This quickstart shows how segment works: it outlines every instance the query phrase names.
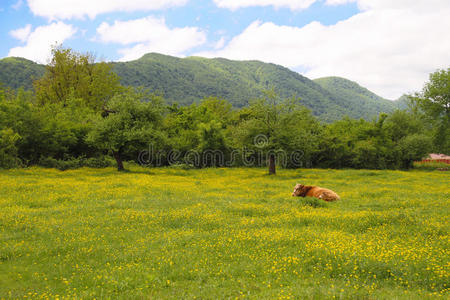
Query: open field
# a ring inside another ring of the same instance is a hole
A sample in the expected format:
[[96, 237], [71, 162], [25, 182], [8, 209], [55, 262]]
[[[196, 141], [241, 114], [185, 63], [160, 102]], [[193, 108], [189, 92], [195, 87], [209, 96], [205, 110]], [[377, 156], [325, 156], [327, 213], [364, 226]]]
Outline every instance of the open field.
[[[449, 297], [450, 257], [449, 253], [450, 177], [449, 172], [341, 170], [280, 170], [276, 177], [268, 177], [264, 169], [205, 169], [201, 170], [153, 169], [132, 167], [130, 172], [119, 173], [113, 169], [81, 169], [62, 172], [50, 169], [36, 168], [0, 171], [0, 298], [153, 298], [231, 298], [242, 297], [259, 298], [347, 298], [351, 297], [397, 299]], [[289, 196], [296, 182], [332, 188], [342, 197], [340, 202], [326, 203], [310, 198], [296, 198]]]

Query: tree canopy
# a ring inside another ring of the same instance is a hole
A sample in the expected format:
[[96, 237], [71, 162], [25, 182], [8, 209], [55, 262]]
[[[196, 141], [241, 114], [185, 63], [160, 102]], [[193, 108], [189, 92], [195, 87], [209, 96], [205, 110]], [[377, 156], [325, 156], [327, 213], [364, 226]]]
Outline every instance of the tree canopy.
[[137, 92], [133, 90], [129, 90], [128, 92], [119, 94], [115, 96], [108, 102], [107, 115], [97, 115], [95, 119], [93, 128], [86, 137], [86, 141], [100, 150], [111, 151], [117, 163], [118, 171], [124, 170], [122, 159], [124, 152], [134, 152], [136, 153], [140, 150], [145, 149], [148, 145], [163, 139], [160, 129], [163, 108], [161, 99], [158, 97], [143, 91]]
[[110, 65], [103, 62], [95, 63], [94, 55], [78, 53], [68, 48], [63, 48], [60, 46], [52, 49], [52, 60], [46, 67], [46, 71], [43, 77], [34, 82], [34, 86], [36, 93], [36, 99], [39, 104], [54, 103], [58, 102], [65, 104], [69, 96], [83, 100], [87, 106], [97, 111], [101, 110], [105, 105], [115, 94], [121, 90], [119, 78], [112, 70]]
[[424, 86], [421, 92], [415, 94], [410, 96], [412, 104], [428, 117], [428, 121], [434, 123], [434, 145], [436, 151], [444, 153], [450, 153], [450, 68], [438, 70], [430, 75], [429, 80]]

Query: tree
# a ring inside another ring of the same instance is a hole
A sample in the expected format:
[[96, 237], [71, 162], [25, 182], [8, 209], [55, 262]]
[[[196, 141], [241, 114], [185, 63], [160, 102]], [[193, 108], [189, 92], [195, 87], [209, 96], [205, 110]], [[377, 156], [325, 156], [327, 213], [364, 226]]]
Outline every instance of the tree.
[[321, 167], [335, 167], [340, 168], [345, 167], [379, 169], [384, 169], [393, 165], [394, 159], [392, 151], [394, 144], [387, 133], [385, 125], [389, 116], [383, 113], [378, 118], [369, 122], [363, 119], [357, 120], [345, 118], [332, 124], [326, 125], [320, 143], [320, 150], [318, 153], [318, 162]]
[[383, 125], [383, 129], [385, 129], [390, 138], [395, 142], [397, 142], [408, 135], [425, 131], [425, 127], [420, 117], [414, 114], [404, 110], [396, 110], [389, 115]]
[[435, 126], [435, 130], [434, 143], [437, 151], [446, 153], [450, 153], [450, 139], [448, 138], [450, 135], [450, 67], [445, 70], [439, 70], [431, 74], [428, 81], [420, 93], [417, 93], [409, 97], [412, 103], [418, 107], [421, 111], [432, 119]]
[[86, 139], [89, 143], [101, 150], [106, 150], [111, 152], [117, 163], [117, 167], [119, 171], [124, 170], [123, 161], [123, 154], [138, 151], [146, 147], [151, 143], [159, 142], [165, 138], [160, 129], [161, 124], [163, 107], [161, 98], [143, 91], [128, 90], [128, 91], [115, 96], [109, 101], [108, 106], [105, 110], [107, 113], [102, 116], [96, 115], [93, 120], [94, 124], [92, 131], [89, 132]]
[[[203, 158], [197, 167], [201, 166], [205, 167], [216, 166], [222, 166], [228, 153], [228, 148], [226, 136], [227, 128], [230, 123], [232, 112], [231, 104], [224, 100], [213, 97], [209, 97], [202, 100], [199, 104], [194, 103], [187, 107], [180, 107], [176, 105], [169, 106], [169, 113], [164, 120], [164, 128], [168, 135], [171, 148], [185, 154], [191, 151], [196, 151]], [[214, 155], [220, 153], [220, 158]]]
[[0, 129], [11, 129], [21, 137], [16, 143], [17, 149], [17, 154], [25, 165], [34, 164], [39, 163], [40, 159], [49, 157], [60, 160], [69, 157], [89, 156], [92, 154], [96, 154], [97, 150], [89, 146], [85, 141], [85, 137], [92, 125], [89, 121], [91, 115], [95, 111], [83, 105], [83, 99], [76, 99], [70, 96], [66, 100], [65, 104], [61, 103], [49, 103], [42, 105], [34, 105], [34, 98], [32, 92], [20, 90], [15, 93], [8, 93], [4, 99], [0, 101]]
[[69, 96], [83, 100], [85, 105], [97, 111], [101, 111], [105, 106], [108, 100], [112, 98], [116, 93], [122, 90], [119, 82], [119, 78], [112, 70], [110, 65], [103, 62], [95, 63], [95, 57], [90, 54], [82, 54], [61, 46], [57, 46], [52, 49], [52, 60], [46, 67], [46, 71], [43, 77], [35, 81], [34, 85], [37, 101], [41, 105], [49, 103], [61, 103], [65, 104]]
[[20, 163], [19, 157], [18, 159], [17, 141], [20, 140], [20, 135], [16, 133], [10, 128], [0, 130], [0, 168], [10, 168], [18, 166]]
[[[223, 166], [224, 162], [224, 157], [227, 152], [226, 129], [229, 124], [231, 113], [231, 104], [223, 100], [211, 97], [203, 100], [198, 106], [193, 105], [197, 121], [194, 128], [198, 143], [196, 149], [201, 153], [203, 158], [202, 165], [206, 167], [209, 166]], [[220, 153], [221, 157], [213, 157], [207, 154], [210, 153]]]
[[398, 142], [397, 148], [401, 153], [401, 167], [407, 169], [412, 167], [414, 161], [420, 160], [428, 153], [430, 149], [432, 144], [432, 140], [429, 136], [422, 134], [413, 134], [405, 137]]
[[269, 174], [276, 174], [277, 155], [282, 153], [287, 161], [288, 151], [303, 151], [304, 156], [310, 153], [318, 145], [316, 137], [318, 136], [319, 126], [316, 120], [313, 119], [308, 110], [299, 103], [299, 99], [295, 97], [281, 100], [273, 90], [265, 91], [265, 97], [255, 101], [247, 108], [242, 109], [239, 113], [237, 125], [232, 129], [235, 135], [235, 139], [239, 141], [241, 146], [245, 147], [257, 152], [262, 152], [267, 160]]

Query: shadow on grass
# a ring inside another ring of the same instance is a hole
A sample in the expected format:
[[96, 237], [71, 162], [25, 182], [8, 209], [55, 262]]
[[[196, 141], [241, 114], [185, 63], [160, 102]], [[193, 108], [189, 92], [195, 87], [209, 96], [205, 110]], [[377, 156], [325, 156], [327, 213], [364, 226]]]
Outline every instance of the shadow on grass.
[[117, 171], [118, 174], [137, 174], [150, 175], [154, 175], [157, 174], [149, 170], [133, 170], [125, 169], [127, 170]]
[[302, 198], [300, 197], [297, 202], [303, 206], [310, 206], [316, 208], [325, 208], [329, 206], [329, 202], [328, 204], [326, 201], [312, 197], [306, 197]]

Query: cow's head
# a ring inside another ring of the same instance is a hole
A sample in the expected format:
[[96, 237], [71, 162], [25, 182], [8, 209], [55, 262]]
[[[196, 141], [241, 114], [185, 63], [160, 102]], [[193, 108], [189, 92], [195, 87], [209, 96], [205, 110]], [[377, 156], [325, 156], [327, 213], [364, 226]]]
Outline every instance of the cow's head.
[[294, 188], [294, 190], [292, 194], [292, 196], [304, 196], [305, 194], [304, 189], [304, 185], [300, 184], [296, 184]]

